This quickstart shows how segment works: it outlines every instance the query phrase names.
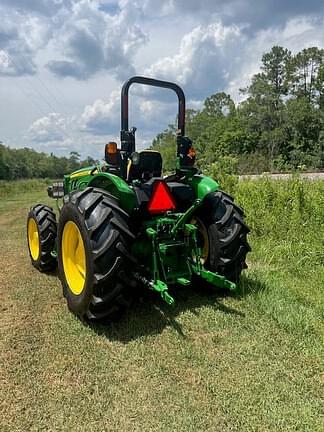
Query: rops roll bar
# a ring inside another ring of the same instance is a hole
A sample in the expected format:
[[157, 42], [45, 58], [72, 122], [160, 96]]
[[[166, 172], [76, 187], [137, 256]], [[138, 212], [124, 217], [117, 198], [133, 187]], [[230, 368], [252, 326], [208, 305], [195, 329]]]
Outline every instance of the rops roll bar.
[[128, 95], [130, 86], [135, 83], [158, 87], [171, 89], [178, 95], [178, 129], [177, 134], [179, 140], [185, 135], [185, 96], [183, 90], [178, 85], [174, 83], [141, 76], [134, 76], [124, 83], [121, 92], [121, 129], [120, 134], [121, 146], [121, 150], [120, 154], [121, 158], [121, 176], [126, 179], [127, 175], [127, 162], [133, 152], [135, 152], [135, 135], [136, 127], [129, 130], [128, 119], [129, 106], [128, 103]]
[[176, 84], [171, 82], [159, 80], [156, 79], [138, 76], [134, 76], [124, 83], [121, 92], [121, 132], [128, 131], [128, 94], [130, 86], [135, 83], [147, 85], [156, 87], [167, 88], [173, 90], [177, 94], [178, 98], [178, 123], [179, 135], [184, 136], [185, 130], [185, 96], [183, 90]]

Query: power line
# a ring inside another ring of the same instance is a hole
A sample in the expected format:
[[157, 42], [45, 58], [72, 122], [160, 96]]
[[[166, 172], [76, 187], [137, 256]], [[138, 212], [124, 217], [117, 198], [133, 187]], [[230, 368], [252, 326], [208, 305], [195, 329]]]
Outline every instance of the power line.
[[[39, 97], [50, 109], [54, 114], [57, 110], [53, 106], [39, 90], [32, 84], [32, 80], [28, 77], [26, 76], [22, 76], [23, 79], [27, 82], [30, 87]], [[54, 123], [54, 128], [55, 128], [62, 131], [67, 138], [72, 138], [70, 135], [63, 127], [56, 123], [55, 125]], [[19, 66], [14, 59], [10, 56], [8, 52], [7, 51], [7, 55], [10, 60], [17, 69], [19, 69]], [[28, 96], [25, 91], [23, 91], [29, 102], [30, 102], [30, 100], [33, 104], [35, 101]], [[48, 116], [48, 112], [44, 114], [43, 108], [41, 108], [42, 115]], [[38, 108], [39, 106], [37, 102]]]
[[[49, 95], [56, 103], [58, 106], [61, 112], [62, 112], [68, 117], [69, 115], [65, 110], [64, 106], [63, 108], [64, 102], [62, 105], [62, 102], [58, 100], [56, 95], [52, 91], [38, 75], [34, 75], [34, 76]], [[29, 62], [23, 54], [20, 56], [23, 57], [26, 63]]]

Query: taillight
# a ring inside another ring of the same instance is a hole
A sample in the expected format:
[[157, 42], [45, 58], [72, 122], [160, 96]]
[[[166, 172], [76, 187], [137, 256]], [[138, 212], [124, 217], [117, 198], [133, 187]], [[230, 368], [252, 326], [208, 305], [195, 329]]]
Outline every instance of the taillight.
[[153, 186], [153, 191], [150, 200], [148, 204], [148, 211], [152, 214], [156, 214], [163, 213], [170, 210], [174, 210], [176, 208], [176, 204], [174, 199], [166, 183], [162, 181], [157, 180]]

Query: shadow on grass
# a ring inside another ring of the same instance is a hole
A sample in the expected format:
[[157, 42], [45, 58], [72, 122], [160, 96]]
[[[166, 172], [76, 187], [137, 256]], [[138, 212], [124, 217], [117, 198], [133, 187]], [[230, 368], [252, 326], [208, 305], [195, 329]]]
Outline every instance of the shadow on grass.
[[45, 271], [44, 273], [46, 276], [58, 278], [59, 277], [58, 273], [58, 269], [56, 268], [53, 270], [49, 271]]
[[[190, 311], [197, 316], [203, 313], [200, 309], [205, 306], [221, 312], [239, 317], [245, 317], [243, 313], [222, 303], [222, 299], [231, 295], [228, 291], [217, 289], [214, 290], [195, 286], [188, 287], [178, 287], [170, 292], [174, 295], [176, 302], [175, 306], [171, 307], [165, 304], [156, 293], [150, 292], [142, 292], [140, 297], [130, 309], [127, 314], [121, 317], [119, 321], [106, 323], [95, 323], [91, 324], [91, 328], [99, 335], [104, 335], [110, 340], [115, 340], [125, 343], [130, 342], [142, 337], [160, 334], [167, 327], [172, 327], [178, 334], [181, 338], [186, 339], [187, 337], [183, 328], [176, 318], [182, 313], [186, 311]], [[247, 277], [242, 277], [237, 293], [232, 297], [241, 298], [249, 294], [257, 292], [266, 288], [263, 284]]]

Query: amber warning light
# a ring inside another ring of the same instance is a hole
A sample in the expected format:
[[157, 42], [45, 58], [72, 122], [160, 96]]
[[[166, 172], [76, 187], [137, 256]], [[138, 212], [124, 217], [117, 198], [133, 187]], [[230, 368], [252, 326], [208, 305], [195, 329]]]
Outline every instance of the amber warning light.
[[153, 188], [153, 192], [150, 200], [148, 204], [148, 211], [152, 214], [156, 214], [163, 213], [167, 211], [173, 210], [177, 207], [174, 199], [166, 183], [162, 181], [155, 181]]
[[110, 142], [106, 144], [105, 149], [105, 159], [108, 164], [113, 165], [117, 165], [118, 163], [118, 153], [117, 144], [114, 142]]
[[110, 154], [114, 154], [117, 153], [117, 144], [114, 142], [110, 142], [106, 144], [106, 153]]

